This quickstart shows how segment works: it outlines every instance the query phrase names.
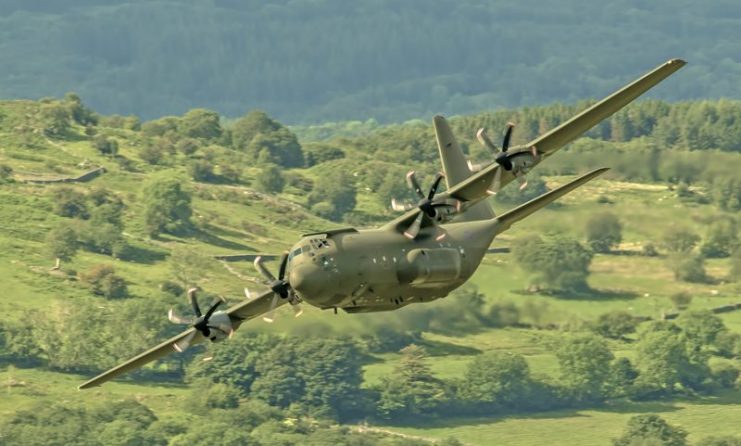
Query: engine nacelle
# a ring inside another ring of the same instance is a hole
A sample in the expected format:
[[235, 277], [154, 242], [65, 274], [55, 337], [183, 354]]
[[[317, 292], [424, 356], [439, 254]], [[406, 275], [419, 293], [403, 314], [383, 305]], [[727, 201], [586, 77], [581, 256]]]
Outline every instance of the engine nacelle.
[[212, 314], [208, 322], [208, 326], [209, 332], [208, 339], [213, 342], [218, 342], [229, 337], [233, 330], [230, 317], [225, 311], [217, 311]]
[[439, 248], [435, 249], [416, 249], [409, 251], [406, 257], [407, 262], [399, 264], [398, 277], [400, 282], [416, 285], [437, 284], [443, 282], [448, 282], [459, 278], [461, 273], [461, 256], [457, 249], [450, 248]]

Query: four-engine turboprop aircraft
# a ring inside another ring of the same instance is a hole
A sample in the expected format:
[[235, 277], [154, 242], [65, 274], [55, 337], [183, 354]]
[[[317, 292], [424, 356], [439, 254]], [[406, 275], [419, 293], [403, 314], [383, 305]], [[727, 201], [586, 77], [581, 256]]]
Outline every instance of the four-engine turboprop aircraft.
[[[494, 162], [476, 172], [472, 171], [444, 118], [437, 115], [433, 120], [444, 174], [438, 175], [427, 193], [422, 189], [412, 171], [407, 176], [408, 183], [419, 197], [419, 202], [414, 205], [393, 204], [406, 213], [379, 228], [362, 230], [350, 228], [307, 234], [281, 259], [277, 278], [267, 270], [258, 256], [255, 267], [269, 283], [269, 290], [224, 310], [217, 310], [224, 301], [218, 300], [202, 314], [193, 289], [188, 294], [195, 315], [191, 319], [169, 312], [170, 321], [190, 325], [187, 330], [130, 360], [82, 384], [79, 389], [94, 387], [174, 351], [182, 351], [190, 345], [209, 339], [214, 342], [227, 338], [245, 321], [273, 312], [277, 306], [288, 303], [298, 312], [301, 301], [323, 309], [341, 309], [350, 313], [394, 310], [412, 303], [431, 301], [443, 297], [467, 281], [475, 272], [495, 237], [522, 219], [605, 172], [607, 168], [597, 169], [499, 216], [495, 216], [485, 199], [600, 122], [682, 67], [686, 62], [676, 59], [663, 64], [559, 126], [523, 146], [509, 148], [512, 125], [507, 127], [501, 150], [497, 149], [481, 128], [477, 135], [479, 141], [495, 153]], [[438, 187], [444, 177], [448, 189], [438, 194]]]

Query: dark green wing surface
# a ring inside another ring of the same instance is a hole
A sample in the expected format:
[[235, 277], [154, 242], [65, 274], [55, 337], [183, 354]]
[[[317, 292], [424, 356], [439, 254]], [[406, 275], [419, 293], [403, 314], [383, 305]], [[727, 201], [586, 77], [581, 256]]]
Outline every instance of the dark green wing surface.
[[[179, 334], [127, 361], [93, 378], [79, 386], [79, 390], [98, 386], [121, 375], [136, 369], [176, 351], [174, 344], [191, 334], [195, 329], [191, 327]], [[267, 313], [270, 309], [273, 298], [273, 291], [267, 291], [254, 298], [243, 301], [231, 307], [227, 311], [232, 321], [232, 325], [235, 329], [243, 322]], [[204, 338], [198, 331], [190, 343], [191, 345], [203, 342]], [[278, 299], [276, 307], [285, 303], [285, 299]]]

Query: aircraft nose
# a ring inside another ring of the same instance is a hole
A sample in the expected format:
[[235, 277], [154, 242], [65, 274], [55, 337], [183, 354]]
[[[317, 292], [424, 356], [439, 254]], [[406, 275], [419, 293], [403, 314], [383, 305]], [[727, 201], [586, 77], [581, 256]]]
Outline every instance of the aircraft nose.
[[320, 270], [312, 265], [301, 265], [301, 266], [291, 270], [289, 276], [289, 282], [291, 286], [302, 297], [318, 295], [322, 286], [322, 278], [320, 273], [319, 275]]

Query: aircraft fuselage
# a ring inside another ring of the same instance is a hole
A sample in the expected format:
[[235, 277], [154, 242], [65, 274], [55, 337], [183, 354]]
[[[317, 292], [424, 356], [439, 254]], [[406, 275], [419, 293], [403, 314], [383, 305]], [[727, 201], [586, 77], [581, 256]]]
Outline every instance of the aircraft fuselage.
[[357, 231], [352, 229], [307, 235], [293, 247], [289, 255], [288, 272], [293, 289], [303, 301], [323, 309], [341, 308], [349, 312], [363, 312], [391, 310], [411, 303], [428, 301], [443, 297], [466, 281], [473, 275], [494, 238], [496, 221], [492, 220], [439, 225], [413, 241], [396, 231], [374, 229]]

